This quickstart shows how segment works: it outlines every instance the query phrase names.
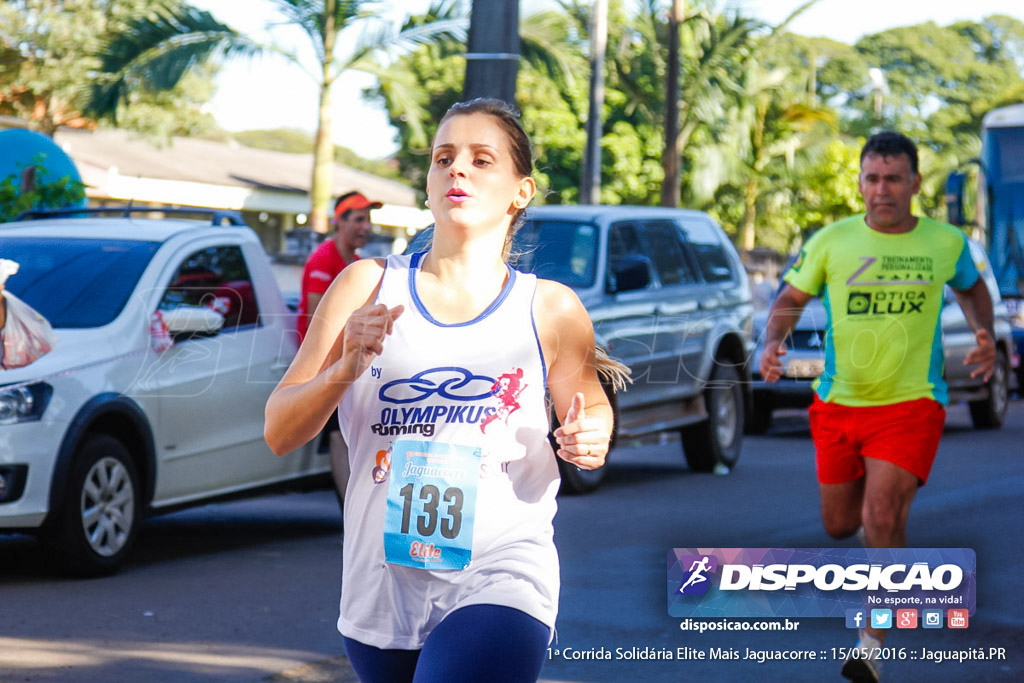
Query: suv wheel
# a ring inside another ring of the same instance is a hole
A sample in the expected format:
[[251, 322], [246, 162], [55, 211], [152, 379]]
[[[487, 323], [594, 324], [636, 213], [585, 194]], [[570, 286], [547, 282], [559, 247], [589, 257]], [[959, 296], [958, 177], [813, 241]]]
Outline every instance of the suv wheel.
[[66, 500], [57, 514], [54, 526], [47, 540], [61, 570], [65, 573], [78, 576], [97, 576], [113, 573], [124, 559], [134, 540], [140, 522], [139, 485], [135, 465], [126, 447], [118, 439], [102, 434], [88, 437], [76, 452], [71, 469]]
[[974, 429], [997, 429], [1002, 427], [1008, 404], [1009, 378], [1008, 364], [1006, 354], [1000, 349], [996, 350], [996, 359], [993, 374], [988, 383], [988, 397], [982, 400], [969, 402], [969, 409]]
[[716, 362], [704, 392], [704, 397], [709, 420], [680, 429], [684, 454], [691, 469], [698, 472], [710, 472], [721, 466], [731, 469], [739, 458], [742, 443], [743, 409], [743, 393], [740, 377], [735, 367]]

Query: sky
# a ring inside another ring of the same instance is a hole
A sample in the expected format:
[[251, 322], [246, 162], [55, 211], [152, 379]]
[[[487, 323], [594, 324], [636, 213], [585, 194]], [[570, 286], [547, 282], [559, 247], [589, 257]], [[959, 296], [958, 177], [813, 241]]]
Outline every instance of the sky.
[[[222, 128], [231, 131], [288, 127], [313, 132], [319, 103], [315, 81], [304, 69], [278, 56], [231, 60], [224, 64], [216, 80], [217, 92], [207, 108]], [[790, 31], [809, 36], [823, 36], [851, 44], [863, 35], [895, 27], [933, 21], [942, 26], [960, 20], [979, 20], [992, 14], [1005, 14], [1024, 20], [1024, 2], [1017, 0], [931, 0], [924, 2], [896, 0], [821, 0], [791, 23]], [[363, 100], [361, 90], [373, 85], [373, 78], [351, 71], [337, 81], [333, 90], [333, 141], [367, 158], [383, 158], [396, 151], [395, 133], [381, 108]], [[283, 25], [268, 0], [191, 0], [194, 6], [210, 11], [218, 20], [252, 36], [290, 50], [308, 71], [316, 67], [308, 39], [295, 29]], [[738, 10], [773, 25], [781, 22], [805, 0], [723, 0], [719, 5]], [[429, 0], [394, 0], [390, 4], [395, 22], [404, 14], [423, 12]], [[544, 7], [546, 0], [520, 0], [521, 15]]]

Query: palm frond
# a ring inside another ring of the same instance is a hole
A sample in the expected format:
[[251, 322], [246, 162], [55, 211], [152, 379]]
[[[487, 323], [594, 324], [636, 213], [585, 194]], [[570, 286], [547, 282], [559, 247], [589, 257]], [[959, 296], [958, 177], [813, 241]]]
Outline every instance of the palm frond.
[[566, 39], [568, 28], [565, 15], [550, 10], [527, 15], [520, 23], [521, 57], [535, 67], [556, 79], [564, 81], [570, 88], [575, 84], [574, 73], [579, 67], [574, 67], [574, 63], [578, 64], [583, 58], [581, 51]]
[[101, 76], [91, 90], [85, 109], [90, 116], [113, 116], [119, 103], [125, 99], [129, 89], [140, 83], [153, 90], [167, 90], [174, 87], [186, 72], [213, 57], [252, 56], [264, 50], [262, 46], [214, 19], [210, 13], [186, 5], [175, 8], [163, 8], [152, 15], [140, 17], [131, 22], [125, 31], [117, 34], [103, 46], [99, 55]]

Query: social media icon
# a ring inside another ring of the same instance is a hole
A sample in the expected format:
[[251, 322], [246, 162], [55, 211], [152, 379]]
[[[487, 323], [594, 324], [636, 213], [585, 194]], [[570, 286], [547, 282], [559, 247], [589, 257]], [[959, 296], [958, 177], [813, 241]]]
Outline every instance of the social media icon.
[[864, 628], [866, 625], [865, 610], [861, 609], [846, 609], [846, 628]]
[[922, 611], [922, 628], [942, 628], [943, 624], [943, 617], [942, 610], [938, 609], [926, 609]]
[[967, 628], [969, 619], [967, 609], [950, 609], [948, 612], [948, 627], [951, 628], [959, 628], [957, 629]]
[[896, 615], [896, 627], [902, 629], [910, 629], [917, 628], [918, 624], [918, 613], [916, 609], [898, 609]]
[[874, 628], [892, 628], [892, 611], [889, 609], [871, 609], [871, 626]]

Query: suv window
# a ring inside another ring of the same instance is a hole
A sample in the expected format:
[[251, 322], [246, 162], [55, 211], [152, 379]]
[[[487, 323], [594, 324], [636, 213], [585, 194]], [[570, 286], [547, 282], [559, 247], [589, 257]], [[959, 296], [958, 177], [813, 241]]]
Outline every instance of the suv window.
[[696, 253], [698, 266], [705, 282], [718, 282], [731, 280], [733, 276], [732, 265], [717, 230], [714, 225], [709, 222], [698, 219], [684, 219], [679, 224], [685, 238], [691, 245]]
[[608, 241], [608, 261], [610, 265], [618, 262], [627, 257], [643, 257], [647, 256], [640, 237], [638, 228], [633, 223], [619, 223], [611, 226]]
[[595, 275], [598, 232], [593, 224], [570, 221], [555, 221], [527, 220], [515, 236], [513, 252], [519, 254], [514, 266], [523, 271], [534, 273], [539, 277], [555, 280], [571, 287], [588, 287], [594, 283]]
[[6, 287], [45, 317], [54, 328], [90, 328], [103, 326], [113, 321], [123, 309], [139, 278], [159, 247], [159, 243], [124, 240], [15, 237], [0, 239], [0, 256], [20, 263], [19, 273], [7, 281]]
[[182, 305], [212, 307], [223, 315], [225, 319], [221, 332], [228, 332], [243, 326], [255, 325], [258, 321], [258, 310], [251, 280], [241, 249], [236, 246], [223, 246], [203, 249], [192, 254], [181, 263], [172, 279], [159, 304], [160, 310], [171, 310]]
[[668, 221], [652, 221], [644, 224], [644, 234], [649, 246], [652, 259], [662, 285], [670, 285], [695, 282], [697, 278], [686, 258], [680, 238], [679, 233], [674, 224]]

